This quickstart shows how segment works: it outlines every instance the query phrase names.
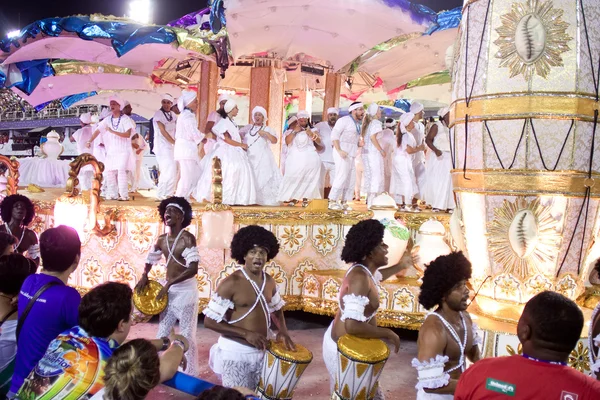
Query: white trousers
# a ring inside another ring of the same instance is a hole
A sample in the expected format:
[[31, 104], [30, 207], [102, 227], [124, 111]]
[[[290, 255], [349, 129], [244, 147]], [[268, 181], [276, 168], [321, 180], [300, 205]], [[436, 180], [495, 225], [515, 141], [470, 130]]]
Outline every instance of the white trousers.
[[340, 156], [336, 150], [333, 151], [333, 156], [335, 164], [335, 172], [334, 179], [332, 183], [332, 188], [329, 195], [329, 199], [335, 201], [351, 201], [353, 198], [356, 175], [355, 158], [348, 156], [344, 159]]
[[128, 199], [128, 171], [124, 169], [122, 170], [114, 170], [106, 171], [106, 196], [107, 200], [115, 200], [119, 198], [124, 199]]
[[210, 350], [209, 365], [213, 372], [221, 377], [222, 386], [227, 387], [244, 387], [254, 391], [258, 385], [264, 360], [264, 351], [248, 346], [239, 343], [225, 337], [221, 336], [218, 341]]
[[158, 183], [157, 195], [160, 200], [165, 199], [174, 195], [176, 190], [177, 182], [177, 163], [174, 159], [173, 154], [166, 155], [156, 155], [157, 160], [160, 173]]
[[176, 196], [183, 197], [188, 200], [196, 187], [200, 178], [200, 163], [196, 160], [178, 160], [177, 162], [179, 166], [180, 174], [180, 178], [177, 187], [176, 192]]
[[321, 175], [321, 181], [325, 189], [326, 188], [330, 188], [332, 185], [333, 180], [335, 175], [335, 163], [329, 162], [322, 162]]

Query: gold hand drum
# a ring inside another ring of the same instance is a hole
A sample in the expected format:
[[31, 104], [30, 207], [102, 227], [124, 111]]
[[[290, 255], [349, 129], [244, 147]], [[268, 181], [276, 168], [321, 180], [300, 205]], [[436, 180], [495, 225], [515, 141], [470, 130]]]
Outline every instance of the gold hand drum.
[[378, 380], [390, 353], [389, 349], [383, 341], [378, 339], [365, 339], [346, 334], [338, 340], [338, 367], [334, 394], [333, 399], [340, 400], [372, 400], [377, 392], [378, 386]]
[[156, 296], [164, 287], [158, 282], [150, 279], [144, 289], [140, 292], [136, 289], [134, 289], [133, 296], [133, 301], [135, 308], [133, 312], [133, 317], [134, 323], [147, 322], [155, 315], [160, 314], [167, 307], [168, 301], [168, 295], [163, 297], [160, 301], [156, 300]]
[[284, 344], [273, 341], [270, 341], [269, 348], [265, 353], [262, 371], [257, 390], [258, 394], [261, 399], [274, 400], [285, 400], [292, 399], [295, 388], [305, 370], [312, 360], [313, 356], [311, 352], [303, 346], [296, 344], [296, 351], [291, 351], [287, 350]]

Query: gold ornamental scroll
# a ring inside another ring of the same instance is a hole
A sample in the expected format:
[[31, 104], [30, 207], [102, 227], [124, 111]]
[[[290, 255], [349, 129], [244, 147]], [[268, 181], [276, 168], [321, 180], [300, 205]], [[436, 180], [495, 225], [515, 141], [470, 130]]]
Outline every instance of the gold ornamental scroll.
[[8, 173], [7, 180], [6, 191], [6, 195], [10, 195], [17, 194], [18, 185], [20, 176], [19, 169], [20, 164], [17, 158], [13, 156], [9, 160], [8, 156], [0, 155], [0, 163], [6, 165]]

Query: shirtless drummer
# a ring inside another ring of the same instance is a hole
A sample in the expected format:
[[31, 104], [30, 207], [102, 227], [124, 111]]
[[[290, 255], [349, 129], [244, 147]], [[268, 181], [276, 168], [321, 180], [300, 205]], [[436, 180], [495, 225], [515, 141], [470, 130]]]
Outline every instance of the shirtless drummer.
[[197, 285], [196, 276], [200, 259], [194, 235], [185, 230], [192, 220], [192, 207], [183, 197], [171, 197], [162, 201], [158, 207], [162, 222], [167, 226], [169, 231], [159, 237], [153, 249], [149, 254], [146, 261], [145, 270], [137, 286], [138, 290], [142, 290], [148, 283], [148, 274], [153, 266], [159, 263], [163, 255], [167, 260], [166, 282], [161, 282], [163, 288], [157, 296], [158, 301], [168, 294], [168, 306], [160, 315], [160, 322], [157, 337], [167, 339], [178, 320], [180, 325], [180, 334], [186, 338], [189, 343], [189, 349], [186, 353], [187, 365], [185, 373], [196, 376], [198, 371], [197, 358], [196, 335], [199, 309], [198, 305], [199, 295]]
[[264, 271], [265, 264], [277, 255], [279, 247], [276, 237], [269, 231], [259, 226], [251, 225], [241, 229], [234, 235], [231, 245], [231, 256], [241, 267], [220, 283], [216, 292], [203, 312], [206, 317], [204, 321], [205, 327], [221, 334], [217, 343], [211, 348], [209, 364], [212, 370], [221, 377], [223, 387], [244, 387], [255, 391], [258, 384], [262, 368], [264, 353], [267, 347], [273, 321], [278, 332], [275, 340], [283, 343], [288, 350], [294, 350], [295, 346], [287, 331], [283, 311], [284, 302], [279, 294], [275, 280]]
[[426, 267], [420, 292], [419, 301], [424, 308], [433, 311], [429, 313], [419, 331], [417, 358], [413, 359], [412, 364], [418, 371], [417, 400], [432, 399], [453, 399], [459, 377], [466, 368], [466, 359], [476, 363], [481, 357], [479, 346], [481, 341], [477, 333], [477, 328], [466, 311], [469, 298], [469, 290], [466, 285], [471, 276], [471, 262], [460, 252], [455, 252], [448, 255], [438, 257]]

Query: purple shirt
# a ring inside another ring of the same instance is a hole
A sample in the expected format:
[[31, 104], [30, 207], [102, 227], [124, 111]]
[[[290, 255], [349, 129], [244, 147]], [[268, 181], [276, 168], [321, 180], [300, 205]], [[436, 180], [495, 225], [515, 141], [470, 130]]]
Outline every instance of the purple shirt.
[[41, 273], [27, 277], [22, 286], [18, 301], [19, 318], [22, 315], [30, 300], [40, 288], [50, 281], [55, 281], [59, 284], [47, 289], [37, 300], [31, 309], [27, 318], [23, 325], [18, 342], [15, 368], [10, 391], [16, 394], [25, 379], [44, 355], [49, 344], [61, 333], [73, 327], [78, 325], [78, 307], [82, 297], [76, 290], [66, 285], [58, 278]]

